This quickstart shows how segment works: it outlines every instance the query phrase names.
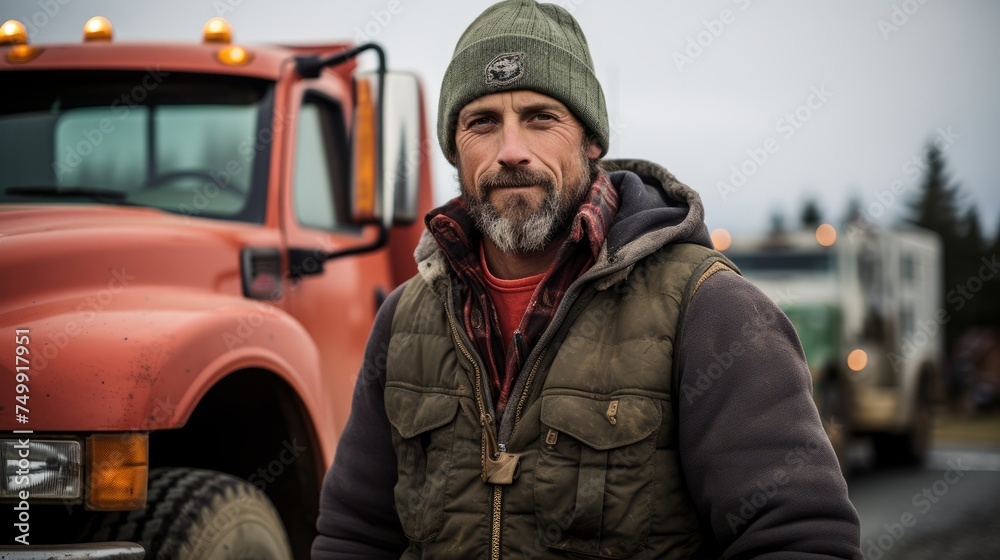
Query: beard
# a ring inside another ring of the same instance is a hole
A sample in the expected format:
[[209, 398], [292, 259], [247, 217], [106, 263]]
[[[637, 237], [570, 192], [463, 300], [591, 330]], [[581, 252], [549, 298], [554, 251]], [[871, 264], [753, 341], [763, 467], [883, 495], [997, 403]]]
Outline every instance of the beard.
[[[478, 181], [478, 188], [474, 193], [464, 181], [460, 160], [458, 166], [461, 196], [478, 229], [505, 254], [524, 254], [542, 251], [568, 229], [578, 209], [585, 199], [592, 184], [600, 171], [599, 163], [582, 152], [578, 175], [568, 179], [561, 194], [553, 178], [543, 172], [521, 167], [502, 167], [499, 171], [484, 174]], [[489, 200], [492, 189], [522, 186], [541, 186], [545, 192], [545, 197], [538, 207], [534, 208], [529, 197], [516, 192], [507, 195], [505, 207], [502, 212]]]

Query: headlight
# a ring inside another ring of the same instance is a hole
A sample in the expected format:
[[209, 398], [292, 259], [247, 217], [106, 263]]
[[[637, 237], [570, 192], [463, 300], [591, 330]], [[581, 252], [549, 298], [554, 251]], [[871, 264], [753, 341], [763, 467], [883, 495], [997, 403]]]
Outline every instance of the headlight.
[[67, 499], [77, 499], [81, 497], [81, 467], [82, 455], [80, 442], [70, 440], [31, 440], [3, 439], [0, 443], [0, 459], [4, 466], [4, 475], [0, 489], [0, 498], [17, 498], [20, 491], [27, 490], [32, 498]]

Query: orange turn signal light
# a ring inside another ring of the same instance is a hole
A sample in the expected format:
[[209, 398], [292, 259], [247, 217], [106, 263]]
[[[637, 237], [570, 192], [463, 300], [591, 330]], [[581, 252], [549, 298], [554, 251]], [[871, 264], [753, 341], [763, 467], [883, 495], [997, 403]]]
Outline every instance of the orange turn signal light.
[[148, 433], [132, 433], [94, 434], [87, 439], [87, 465], [88, 479], [85, 504], [86, 509], [98, 511], [123, 511], [141, 509], [145, 507], [147, 494], [148, 472]]
[[355, 193], [353, 214], [356, 221], [362, 223], [374, 221], [378, 216], [376, 209], [376, 128], [376, 111], [374, 95], [371, 89], [371, 82], [366, 80], [357, 80], [356, 86], [355, 139], [354, 170]]

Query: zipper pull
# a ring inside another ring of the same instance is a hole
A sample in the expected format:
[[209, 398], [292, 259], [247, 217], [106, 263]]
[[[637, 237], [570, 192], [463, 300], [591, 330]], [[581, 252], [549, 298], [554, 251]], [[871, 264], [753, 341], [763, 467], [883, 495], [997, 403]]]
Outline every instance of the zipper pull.
[[507, 485], [512, 484], [519, 474], [519, 464], [520, 454], [506, 453], [506, 445], [498, 445], [495, 435], [493, 419], [489, 414], [480, 418], [483, 431], [482, 466], [481, 478], [483, 482], [498, 485]]

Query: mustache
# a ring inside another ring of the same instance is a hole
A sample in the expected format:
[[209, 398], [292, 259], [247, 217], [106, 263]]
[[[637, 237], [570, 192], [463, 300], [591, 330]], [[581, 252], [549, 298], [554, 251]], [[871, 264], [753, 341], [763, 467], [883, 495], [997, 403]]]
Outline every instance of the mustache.
[[492, 174], [480, 176], [479, 187], [482, 194], [488, 194], [490, 190], [498, 188], [505, 188], [535, 186], [542, 186], [548, 191], [555, 191], [555, 181], [542, 172], [524, 168], [503, 168]]

